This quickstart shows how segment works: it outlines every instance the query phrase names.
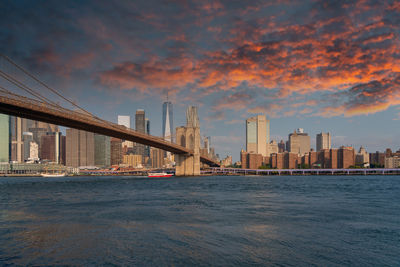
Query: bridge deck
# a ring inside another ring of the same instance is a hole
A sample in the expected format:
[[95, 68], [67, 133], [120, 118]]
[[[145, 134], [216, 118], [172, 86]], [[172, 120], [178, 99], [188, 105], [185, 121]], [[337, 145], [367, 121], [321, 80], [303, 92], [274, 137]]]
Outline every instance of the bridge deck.
[[[0, 113], [49, 123], [82, 130], [130, 141], [162, 149], [177, 154], [193, 154], [192, 150], [171, 142], [166, 141], [162, 138], [138, 132], [120, 125], [105, 121], [90, 115], [75, 111], [22, 96], [11, 94], [0, 94]], [[214, 166], [219, 166], [218, 162], [201, 155], [200, 160], [204, 163]]]

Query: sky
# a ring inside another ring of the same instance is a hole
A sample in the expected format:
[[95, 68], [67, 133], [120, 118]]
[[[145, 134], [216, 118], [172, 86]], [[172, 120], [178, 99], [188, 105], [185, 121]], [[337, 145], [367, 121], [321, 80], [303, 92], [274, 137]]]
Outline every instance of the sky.
[[288, 134], [297, 128], [303, 128], [311, 137], [311, 144], [315, 149], [315, 135], [320, 132], [331, 132], [333, 146], [351, 145], [358, 149], [362, 145], [370, 152], [387, 148], [399, 149], [400, 121], [400, 2], [359, 0], [340, 1], [318, 0], [291, 1], [287, 0], [264, 1], [222, 0], [209, 1], [163, 0], [131, 1], [34, 1], [6, 0], [0, 2], [0, 51], [81, 106], [104, 119], [117, 122], [117, 115], [134, 115], [137, 109], [144, 109], [151, 123], [151, 134], [162, 135], [162, 102], [168, 97], [174, 104], [174, 127], [185, 125], [185, 111], [188, 105], [198, 106], [202, 136], [211, 136], [211, 143], [221, 157], [232, 155], [234, 160], [239, 160], [240, 150], [245, 148], [245, 119], [258, 114], [265, 114], [270, 121], [272, 140], [287, 140]]

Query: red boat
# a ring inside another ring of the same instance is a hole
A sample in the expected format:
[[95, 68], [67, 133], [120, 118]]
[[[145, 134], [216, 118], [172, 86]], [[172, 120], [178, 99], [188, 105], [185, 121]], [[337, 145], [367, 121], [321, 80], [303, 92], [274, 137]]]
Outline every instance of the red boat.
[[148, 173], [148, 177], [150, 178], [159, 177], [170, 177], [174, 175], [170, 173], [161, 172], [163, 173]]

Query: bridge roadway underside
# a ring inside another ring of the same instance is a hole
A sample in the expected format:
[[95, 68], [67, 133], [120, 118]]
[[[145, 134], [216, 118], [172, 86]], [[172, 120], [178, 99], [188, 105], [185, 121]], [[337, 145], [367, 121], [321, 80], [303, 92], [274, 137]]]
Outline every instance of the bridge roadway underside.
[[[60, 110], [35, 103], [26, 103], [26, 101], [19, 101], [5, 97], [0, 97], [0, 113], [2, 113], [23, 118], [45, 122], [95, 133], [130, 141], [154, 147], [177, 154], [186, 155], [192, 155], [193, 151], [177, 144], [166, 141], [159, 137], [152, 136], [129, 129], [122, 126], [108, 124], [104, 122], [102, 123], [98, 120], [87, 115], [78, 114], [72, 110], [64, 109]], [[211, 166], [219, 166], [218, 163], [206, 157], [200, 157], [200, 161]], [[68, 113], [64, 111], [69, 111]]]

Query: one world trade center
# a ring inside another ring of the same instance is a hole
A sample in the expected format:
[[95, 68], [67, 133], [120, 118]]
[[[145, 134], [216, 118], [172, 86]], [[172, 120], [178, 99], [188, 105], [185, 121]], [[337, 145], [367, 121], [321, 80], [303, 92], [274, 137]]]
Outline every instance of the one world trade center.
[[162, 120], [163, 124], [162, 129], [163, 138], [167, 141], [173, 142], [173, 135], [174, 131], [173, 124], [173, 106], [171, 102], [167, 101], [163, 103], [163, 116]]

